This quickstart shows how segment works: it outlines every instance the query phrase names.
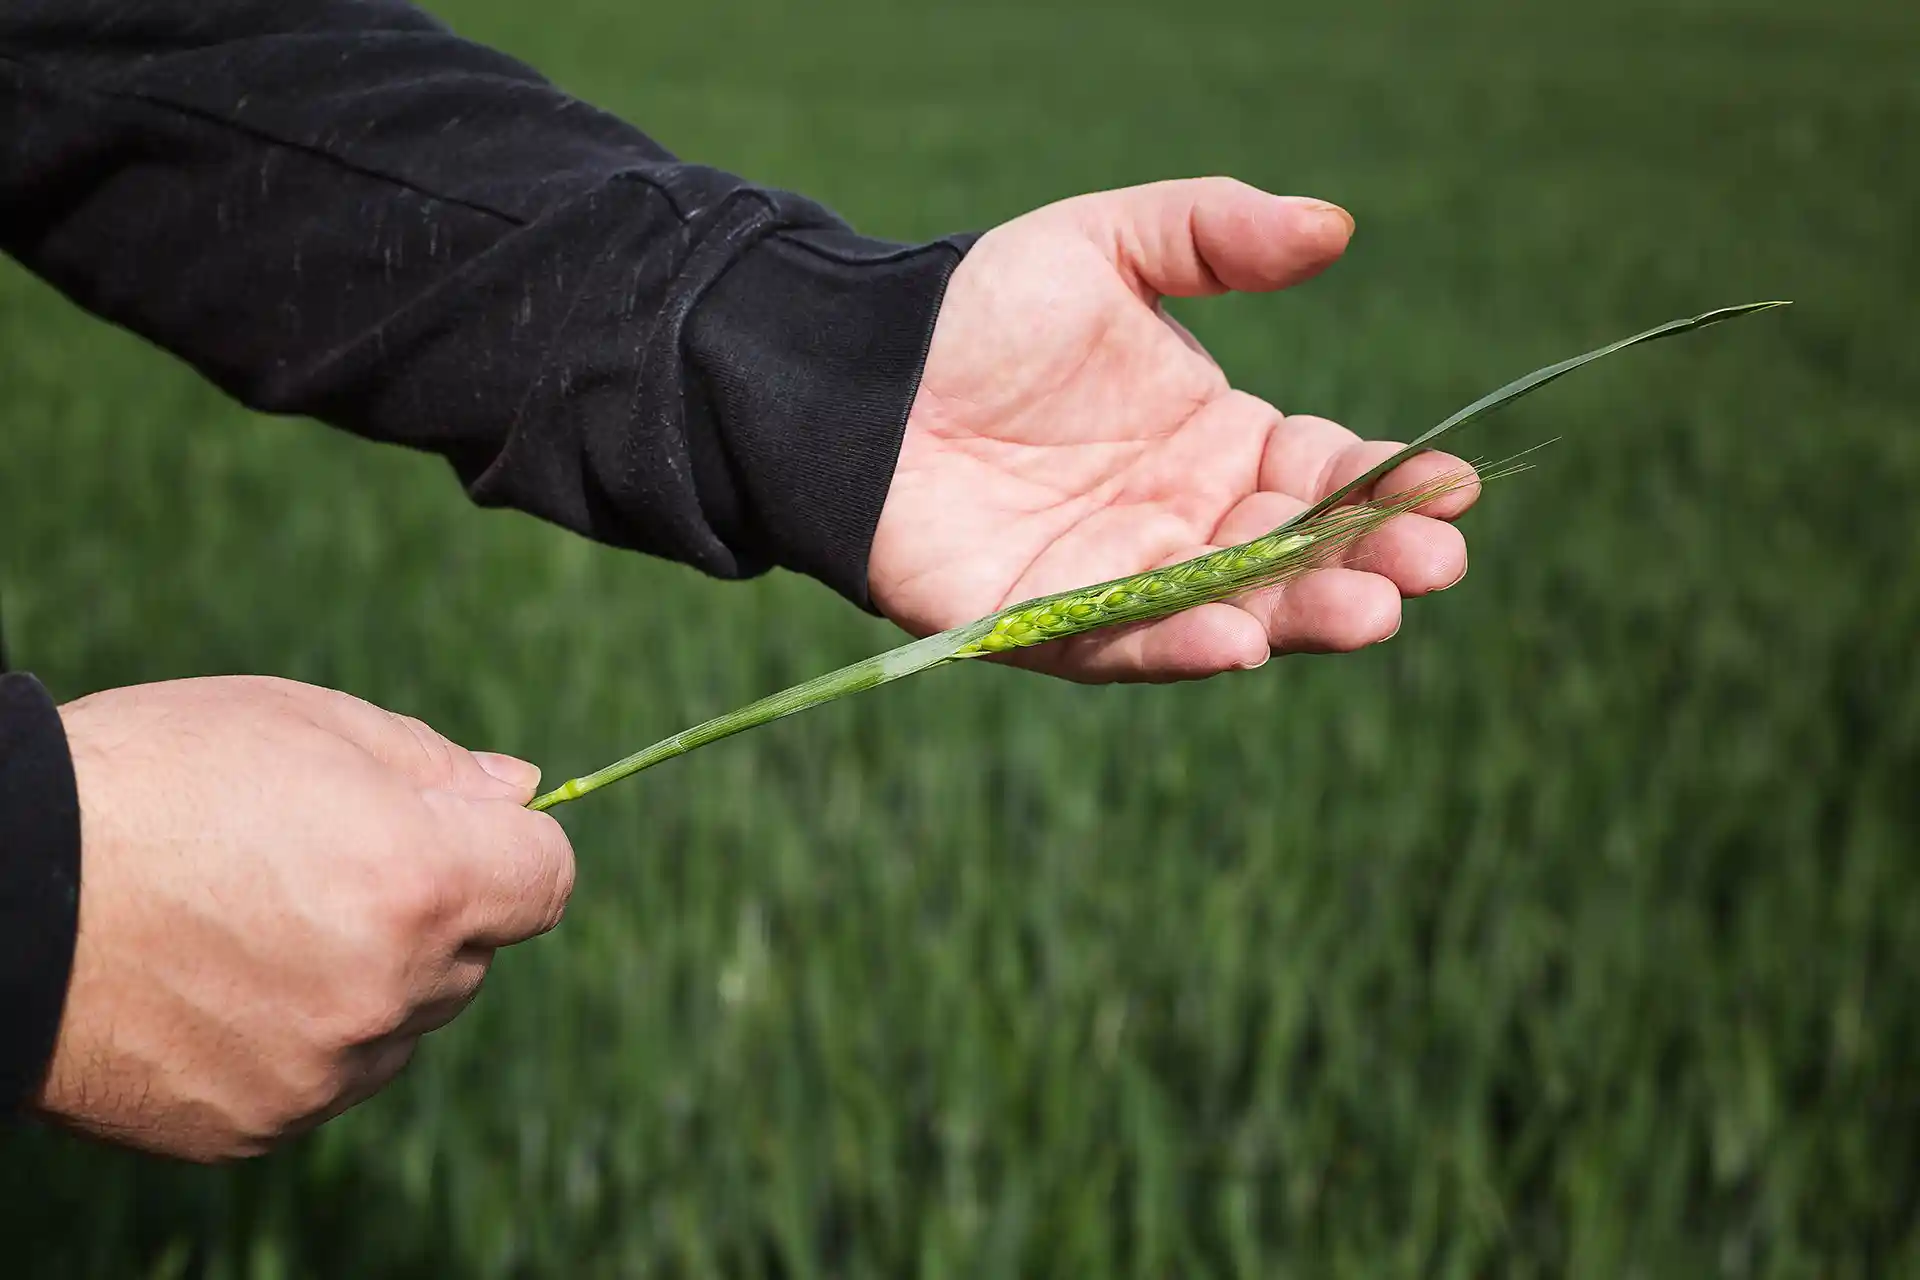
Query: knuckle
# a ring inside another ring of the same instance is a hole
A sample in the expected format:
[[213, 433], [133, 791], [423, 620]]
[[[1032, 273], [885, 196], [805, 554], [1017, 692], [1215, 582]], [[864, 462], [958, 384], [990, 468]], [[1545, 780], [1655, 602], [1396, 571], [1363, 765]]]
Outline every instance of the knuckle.
[[368, 1064], [365, 1073], [368, 1081], [375, 1089], [383, 1088], [404, 1073], [413, 1062], [418, 1044], [416, 1036], [394, 1039], [378, 1047]]
[[403, 983], [396, 979], [370, 978], [342, 1000], [328, 1027], [325, 1040], [330, 1050], [339, 1051], [383, 1040], [397, 1033], [407, 1022], [412, 1010]]
[[282, 1129], [330, 1111], [343, 1089], [343, 1073], [336, 1059], [329, 1055], [317, 1055], [294, 1063], [282, 1069], [280, 1083], [280, 1112]]
[[268, 1089], [264, 1089], [229, 1112], [226, 1128], [231, 1136], [228, 1146], [232, 1155], [244, 1158], [269, 1152], [303, 1127], [304, 1123], [325, 1112], [334, 1097], [324, 1076], [320, 1071], [282, 1068]]
[[423, 783], [447, 784], [455, 777], [454, 746], [443, 736], [417, 717], [388, 712], [411, 742], [416, 765], [416, 775]]
[[416, 872], [396, 876], [396, 883], [385, 888], [383, 901], [374, 913], [365, 941], [368, 945], [350, 960], [352, 968], [343, 975], [321, 1021], [324, 1044], [335, 1050], [379, 1040], [399, 1030], [412, 1014], [414, 978], [442, 944], [447, 911], [442, 893], [431, 887], [430, 879]]
[[233, 1117], [229, 1122], [227, 1135], [217, 1143], [185, 1152], [188, 1158], [203, 1164], [223, 1164], [230, 1161], [248, 1160], [267, 1155], [274, 1149], [284, 1132], [283, 1127], [263, 1117], [249, 1115]]

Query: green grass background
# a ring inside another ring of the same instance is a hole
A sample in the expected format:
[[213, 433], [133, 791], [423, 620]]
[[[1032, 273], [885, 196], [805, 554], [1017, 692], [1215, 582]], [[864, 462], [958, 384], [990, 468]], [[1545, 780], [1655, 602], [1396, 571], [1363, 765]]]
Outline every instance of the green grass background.
[[[1214, 171], [1345, 202], [1362, 224], [1348, 261], [1296, 293], [1181, 307], [1239, 383], [1281, 404], [1401, 439], [1515, 373], [1672, 316], [1759, 297], [1795, 297], [1796, 309], [1609, 362], [1474, 430], [1474, 451], [1565, 438], [1467, 520], [1475, 570], [1377, 650], [1178, 688], [1083, 689], [991, 668], [945, 671], [713, 748], [568, 811], [582, 875], [564, 928], [503, 958], [476, 1008], [429, 1042], [397, 1088], [276, 1157], [235, 1169], [176, 1168], [32, 1131], [0, 1135], [0, 1233], [11, 1274], [56, 1276], [1851, 1276], [1920, 1274], [1920, 425], [1914, 301], [1920, 294], [1920, 11], [1876, 0], [1645, 0], [1588, 6], [1107, 0], [710, 0], [676, 7], [617, 0], [442, 0], [437, 9], [694, 157], [816, 195], [871, 232], [905, 238], [983, 226], [1080, 190]], [[894, 642], [890, 629], [792, 577], [726, 585], [467, 504], [440, 462], [236, 410], [180, 367], [0, 266], [0, 571], [14, 656], [67, 698], [100, 687], [216, 672], [271, 672], [350, 690], [567, 777], [720, 709]]]

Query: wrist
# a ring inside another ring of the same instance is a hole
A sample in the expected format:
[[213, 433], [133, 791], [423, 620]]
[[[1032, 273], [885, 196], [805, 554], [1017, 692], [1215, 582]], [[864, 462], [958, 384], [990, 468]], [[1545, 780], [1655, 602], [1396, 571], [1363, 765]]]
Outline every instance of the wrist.
[[81, 844], [81, 820], [74, 771], [63, 722], [48, 692], [31, 675], [0, 676], [0, 1115], [15, 1113], [37, 1099], [54, 1052], [71, 977], [78, 922]]
[[947, 283], [973, 239], [961, 236], [911, 248], [868, 239], [844, 231], [788, 230], [767, 234], [728, 268], [698, 305], [688, 327], [689, 358], [699, 370], [726, 463], [727, 497], [716, 505], [737, 512], [732, 534], [762, 559], [815, 577], [864, 609], [874, 611], [867, 568], [874, 534], [890, 489]]

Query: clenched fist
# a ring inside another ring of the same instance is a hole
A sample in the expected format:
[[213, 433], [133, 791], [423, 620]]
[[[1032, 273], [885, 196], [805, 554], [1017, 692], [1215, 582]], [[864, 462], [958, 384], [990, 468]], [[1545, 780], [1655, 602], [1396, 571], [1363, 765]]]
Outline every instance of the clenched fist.
[[465, 751], [423, 725], [342, 694], [270, 678], [212, 678], [109, 691], [61, 708], [73, 754], [82, 814], [83, 872], [78, 943], [62, 1031], [39, 1107], [54, 1119], [117, 1142], [202, 1161], [255, 1154], [366, 1099], [402, 1069], [420, 1036], [452, 1019], [475, 995], [496, 949], [543, 933], [559, 921], [574, 880], [572, 849], [557, 822], [527, 809], [539, 772], [518, 759]]

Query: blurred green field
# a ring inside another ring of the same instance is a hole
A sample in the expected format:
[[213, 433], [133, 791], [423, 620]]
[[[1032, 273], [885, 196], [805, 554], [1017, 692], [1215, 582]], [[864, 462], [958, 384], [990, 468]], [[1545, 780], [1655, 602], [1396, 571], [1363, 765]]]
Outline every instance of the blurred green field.
[[[1178, 688], [1080, 689], [1005, 670], [952, 669], [715, 747], [569, 810], [581, 884], [565, 927], [502, 960], [475, 1010], [429, 1042], [398, 1088], [278, 1157], [234, 1170], [179, 1169], [33, 1132], [0, 1135], [0, 1240], [17, 1276], [1883, 1276], [1920, 1273], [1920, 363], [1912, 358], [1920, 269], [1920, 11], [1875, 0], [1650, 0], [1598, 5], [1082, 1], [717, 0], [672, 11], [615, 0], [442, 0], [438, 10], [695, 157], [816, 195], [873, 233], [909, 238], [984, 225], [1080, 190], [1211, 171], [1345, 202], [1362, 224], [1348, 262], [1297, 293], [1180, 308], [1240, 383], [1282, 405], [1401, 439], [1515, 373], [1668, 317], [1756, 297], [1795, 297], [1796, 309], [1609, 362], [1478, 428], [1463, 448], [1496, 451], [1565, 438], [1468, 519], [1475, 570], [1376, 651]], [[440, 462], [236, 410], [181, 368], [0, 266], [0, 580], [13, 656], [67, 698], [100, 687], [211, 672], [271, 672], [346, 689], [569, 776], [713, 712], [893, 642], [891, 630], [793, 577], [725, 585], [468, 504]]]

